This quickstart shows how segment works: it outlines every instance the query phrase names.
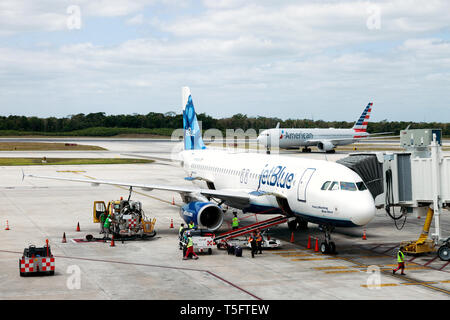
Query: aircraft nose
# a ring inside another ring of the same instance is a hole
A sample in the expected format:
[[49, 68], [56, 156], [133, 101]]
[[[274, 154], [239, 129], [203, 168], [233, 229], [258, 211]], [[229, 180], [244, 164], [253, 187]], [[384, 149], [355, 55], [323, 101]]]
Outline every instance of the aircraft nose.
[[266, 140], [264, 135], [262, 134], [264, 133], [260, 134], [257, 138], [257, 140], [258, 144], [265, 145]]
[[365, 197], [365, 199], [361, 199], [361, 201], [357, 201], [353, 204], [352, 208], [353, 210], [352, 219], [351, 219], [354, 224], [360, 226], [366, 225], [368, 223], [374, 218], [376, 211], [376, 209], [374, 201], [370, 194], [369, 193], [369, 197]]

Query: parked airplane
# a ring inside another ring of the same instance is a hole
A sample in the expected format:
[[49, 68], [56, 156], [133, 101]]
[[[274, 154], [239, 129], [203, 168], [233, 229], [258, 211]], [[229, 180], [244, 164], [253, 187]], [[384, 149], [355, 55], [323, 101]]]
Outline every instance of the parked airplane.
[[375, 214], [375, 204], [370, 192], [358, 174], [343, 165], [328, 161], [296, 158], [285, 156], [275, 156], [247, 153], [236, 154], [221, 150], [208, 149], [203, 142], [189, 88], [183, 87], [183, 105], [184, 150], [180, 152], [181, 164], [187, 175], [185, 179], [193, 182], [200, 187], [172, 186], [113, 181], [40, 176], [29, 174], [23, 176], [29, 177], [84, 182], [94, 185], [105, 184], [126, 186], [130, 188], [140, 188], [148, 191], [154, 189], [178, 192], [186, 204], [181, 208], [180, 215], [187, 223], [193, 222], [200, 227], [216, 230], [222, 225], [224, 212], [221, 207], [224, 204], [250, 213], [265, 214], [281, 214], [290, 217], [289, 227], [294, 230], [298, 226], [304, 227], [309, 222], [319, 224], [325, 232], [325, 240], [319, 248], [323, 253], [334, 252], [336, 247], [330, 236], [335, 227], [349, 227], [362, 226], [371, 221]]
[[293, 128], [289, 129], [283, 128], [279, 128], [279, 124], [274, 128], [265, 130], [261, 132], [257, 139], [258, 143], [265, 146], [270, 154], [270, 147], [277, 147], [286, 149], [303, 147], [302, 152], [311, 152], [310, 146], [317, 146], [320, 151], [324, 151], [328, 153], [334, 153], [335, 146], [350, 144], [370, 136], [367, 132], [367, 126], [373, 104], [370, 102], [366, 107], [360, 117], [355, 123], [353, 127], [349, 129], [340, 129], [330, 128], [326, 129], [318, 128]]

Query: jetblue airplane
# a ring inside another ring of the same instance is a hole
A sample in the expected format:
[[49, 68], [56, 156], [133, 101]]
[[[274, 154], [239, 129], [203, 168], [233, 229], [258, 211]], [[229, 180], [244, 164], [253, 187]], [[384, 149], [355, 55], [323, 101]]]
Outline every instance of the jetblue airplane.
[[331, 128], [327, 129], [317, 128], [293, 128], [291, 129], [279, 128], [279, 123], [276, 128], [268, 129], [261, 132], [257, 139], [258, 143], [265, 146], [270, 153], [270, 147], [278, 147], [284, 149], [296, 148], [303, 147], [302, 152], [311, 152], [310, 146], [316, 146], [320, 151], [324, 151], [328, 153], [333, 153], [336, 146], [352, 144], [371, 135], [367, 131], [367, 127], [372, 109], [373, 103], [369, 103], [365, 108], [359, 119], [355, 123], [353, 127], [349, 129], [339, 129]]
[[186, 223], [194, 222], [198, 227], [216, 230], [222, 225], [224, 212], [221, 207], [224, 204], [241, 210], [245, 213], [268, 214], [281, 214], [290, 218], [289, 227], [303, 226], [309, 222], [319, 224], [325, 232], [325, 240], [319, 248], [324, 253], [335, 252], [336, 247], [330, 236], [335, 227], [353, 227], [366, 225], [375, 216], [375, 204], [371, 194], [358, 174], [344, 166], [333, 162], [253, 153], [230, 153], [224, 150], [208, 149], [203, 142], [189, 87], [184, 87], [182, 90], [183, 103], [184, 150], [180, 152], [181, 165], [186, 173], [186, 180], [192, 181], [197, 186], [171, 186], [126, 182], [40, 176], [29, 174], [23, 176], [30, 177], [83, 182], [95, 185], [104, 184], [126, 186], [130, 188], [139, 188], [147, 191], [155, 189], [176, 192], [180, 194], [185, 204], [180, 211], [181, 216]]

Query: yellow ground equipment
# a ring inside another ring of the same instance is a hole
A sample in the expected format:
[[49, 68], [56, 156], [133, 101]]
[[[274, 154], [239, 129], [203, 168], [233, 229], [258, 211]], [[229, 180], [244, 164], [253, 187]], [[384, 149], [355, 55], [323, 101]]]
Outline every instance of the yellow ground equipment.
[[126, 238], [130, 240], [140, 238], [146, 238], [155, 236], [156, 234], [155, 228], [156, 218], [151, 219], [146, 217], [141, 202], [130, 200], [118, 200], [116, 201], [112, 200], [106, 205], [104, 201], [95, 201], [93, 207], [93, 223], [100, 223], [101, 215], [107, 216], [110, 215], [112, 221], [110, 230], [114, 237], [124, 239]]
[[434, 212], [431, 208], [429, 208], [427, 214], [424, 226], [421, 234], [418, 240], [414, 241], [402, 242], [400, 245], [403, 247], [406, 254], [411, 254], [411, 255], [427, 253], [436, 252], [434, 241], [428, 238], [429, 231], [431, 224], [433, 218]]

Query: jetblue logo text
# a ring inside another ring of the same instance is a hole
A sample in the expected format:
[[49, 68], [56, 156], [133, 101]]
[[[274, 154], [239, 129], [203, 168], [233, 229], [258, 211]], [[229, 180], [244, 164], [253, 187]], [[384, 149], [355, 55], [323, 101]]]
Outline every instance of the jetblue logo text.
[[294, 178], [294, 174], [287, 171], [285, 166], [274, 166], [269, 170], [266, 165], [261, 174], [258, 189], [262, 185], [266, 184], [270, 186], [274, 186], [282, 188], [290, 189], [292, 185], [292, 182]]

